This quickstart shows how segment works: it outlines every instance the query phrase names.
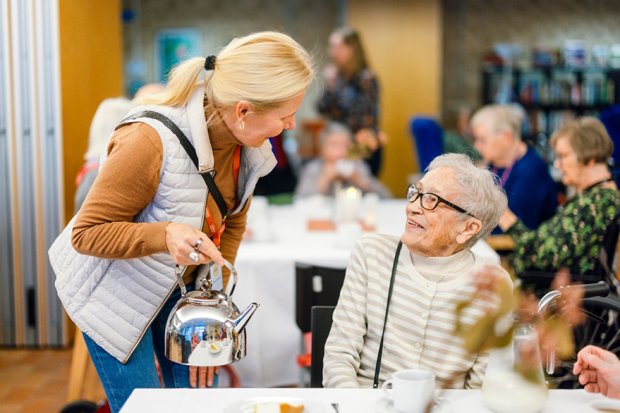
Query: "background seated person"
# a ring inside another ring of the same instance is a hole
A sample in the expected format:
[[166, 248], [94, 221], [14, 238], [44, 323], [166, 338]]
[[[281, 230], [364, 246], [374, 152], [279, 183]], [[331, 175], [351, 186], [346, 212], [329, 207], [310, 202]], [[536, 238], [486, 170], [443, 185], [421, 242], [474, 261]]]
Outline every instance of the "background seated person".
[[336, 123], [329, 123], [322, 132], [321, 139], [321, 157], [307, 163], [300, 172], [298, 185], [296, 189], [296, 195], [302, 197], [318, 194], [333, 196], [338, 185], [347, 186], [355, 186], [363, 191], [376, 193], [381, 197], [391, 197], [390, 192], [379, 180], [372, 175], [366, 163], [361, 160], [350, 158], [350, 152], [352, 145], [352, 138], [350, 130], [344, 125]]
[[110, 138], [119, 122], [126, 117], [128, 113], [133, 107], [132, 102], [123, 97], [104, 99], [98, 107], [91, 121], [89, 132], [89, 141], [88, 148], [84, 156], [85, 162], [76, 176], [76, 191], [74, 197], [74, 208], [76, 213], [80, 208], [86, 197], [98, 174], [101, 158], [106, 152]]
[[551, 137], [551, 146], [556, 154], [555, 166], [560, 170], [563, 184], [575, 187], [577, 195], [560, 208], [552, 218], [545, 222], [536, 230], [529, 230], [513, 211], [507, 210], [500, 220], [499, 226], [514, 240], [515, 248], [510, 260], [517, 274], [530, 270], [554, 272], [564, 266], [574, 274], [605, 274], [599, 260], [605, 234], [612, 223], [618, 223], [620, 211], [620, 196], [613, 180], [607, 164], [613, 151], [613, 144], [603, 124], [596, 119], [589, 116], [568, 123], [556, 131]]
[[[488, 170], [477, 168], [467, 156], [460, 154], [446, 154], [438, 157], [429, 165], [427, 173], [417, 185], [408, 188], [405, 231], [400, 239], [404, 245], [399, 257], [385, 334], [379, 380], [380, 384], [399, 369], [423, 367], [434, 372], [439, 387], [480, 388], [488, 359], [487, 353], [467, 354], [462, 338], [454, 334], [456, 304], [475, 292], [474, 271], [483, 262], [469, 250], [476, 241], [487, 236], [496, 225], [507, 204], [505, 195]], [[326, 343], [323, 374], [325, 387], [372, 387], [383, 326], [392, 267], [399, 238], [391, 235], [367, 234], [359, 241], [350, 259], [343, 288], [333, 316], [333, 325]], [[477, 322], [489, 307], [489, 301], [482, 300], [473, 303], [466, 315], [466, 324]], [[499, 266], [493, 265], [492, 270], [509, 279], [508, 274]]]
[[509, 105], [488, 105], [477, 111], [471, 119], [471, 128], [475, 141], [475, 147], [481, 155], [491, 171], [498, 175], [508, 198], [508, 206], [528, 228], [535, 229], [554, 214], [556, 209], [558, 196], [556, 186], [549, 173], [548, 166], [534, 149], [521, 140], [521, 117], [516, 108]]
[[469, 123], [471, 118], [472, 112], [471, 108], [465, 103], [453, 102], [448, 105], [442, 117], [443, 136], [444, 146], [444, 153], [462, 153], [467, 155], [475, 161], [479, 161], [482, 159], [480, 155], [473, 146], [473, 139]]

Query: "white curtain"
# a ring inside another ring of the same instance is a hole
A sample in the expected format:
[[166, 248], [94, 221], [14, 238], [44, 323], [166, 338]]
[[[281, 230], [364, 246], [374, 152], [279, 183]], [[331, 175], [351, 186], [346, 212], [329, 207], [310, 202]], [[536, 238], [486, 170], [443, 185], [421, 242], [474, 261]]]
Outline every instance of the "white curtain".
[[58, 0], [0, 0], [0, 322], [0, 346], [50, 346], [67, 344], [65, 319], [53, 286], [54, 276], [49, 265], [46, 252], [63, 224], [62, 150], [61, 143], [58, 26]]

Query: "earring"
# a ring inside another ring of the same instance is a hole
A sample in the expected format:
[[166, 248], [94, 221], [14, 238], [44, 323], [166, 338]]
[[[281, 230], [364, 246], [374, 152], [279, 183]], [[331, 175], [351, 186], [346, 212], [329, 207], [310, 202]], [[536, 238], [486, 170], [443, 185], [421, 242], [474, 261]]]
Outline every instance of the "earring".
[[242, 121], [241, 120], [238, 126], [240, 130], [244, 130], [245, 126], [244, 122]]

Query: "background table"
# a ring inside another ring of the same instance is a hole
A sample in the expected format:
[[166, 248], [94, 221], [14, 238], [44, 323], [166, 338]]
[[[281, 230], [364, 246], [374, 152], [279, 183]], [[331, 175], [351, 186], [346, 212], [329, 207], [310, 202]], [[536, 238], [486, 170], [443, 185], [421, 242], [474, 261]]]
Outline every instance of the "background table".
[[[247, 326], [247, 342], [248, 348], [247, 357], [234, 365], [244, 387], [268, 387], [298, 384], [300, 375], [295, 357], [300, 353], [301, 334], [295, 322], [295, 310], [294, 291], [296, 262], [343, 268], [347, 265], [352, 245], [339, 245], [337, 233], [333, 231], [307, 231], [307, 221], [311, 218], [330, 218], [331, 205], [324, 199], [313, 199], [287, 206], [271, 206], [267, 209], [269, 228], [272, 232], [271, 241], [242, 241], [235, 265], [239, 274], [239, 283], [234, 294], [234, 301], [242, 309], [251, 302], [257, 302], [261, 305]], [[396, 235], [402, 234], [405, 224], [405, 199], [380, 201], [377, 210], [377, 232]], [[478, 242], [473, 249], [476, 254], [499, 263], [499, 257], [485, 242]]]
[[[340, 413], [376, 412], [383, 394], [382, 390], [362, 389], [172, 389], [168, 390], [154, 389], [139, 389], [134, 391], [120, 413], [152, 413], [223, 412], [226, 407], [238, 401], [255, 397], [275, 396], [294, 397], [318, 402], [324, 406], [325, 413], [335, 413], [330, 403], [338, 403]], [[610, 401], [600, 395], [589, 394], [582, 390], [551, 390], [546, 405], [540, 413], [592, 413], [599, 412], [590, 406], [591, 402]], [[443, 395], [451, 407], [446, 413], [493, 413], [485, 407], [479, 390], [448, 390]], [[620, 406], [620, 401], [611, 401]]]

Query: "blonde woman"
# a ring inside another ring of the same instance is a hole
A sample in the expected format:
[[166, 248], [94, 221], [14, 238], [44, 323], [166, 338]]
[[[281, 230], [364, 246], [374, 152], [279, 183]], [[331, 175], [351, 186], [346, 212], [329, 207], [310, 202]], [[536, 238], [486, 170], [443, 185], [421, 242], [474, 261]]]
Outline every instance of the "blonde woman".
[[[164, 355], [164, 327], [169, 312], [180, 296], [175, 277], [175, 265], [185, 266], [183, 278], [191, 286], [195, 266], [213, 261], [220, 264], [226, 259], [233, 262], [246, 224], [246, 215], [256, 181], [271, 171], [276, 162], [267, 139], [295, 126], [295, 116], [314, 73], [308, 52], [286, 34], [262, 32], [233, 40], [216, 56], [190, 59], [173, 70], [165, 91], [140, 99], [141, 106], [132, 111], [135, 118], [120, 125], [111, 139], [107, 158], [82, 208], [50, 250], [50, 258], [57, 276], [56, 287], [65, 309], [84, 334], [88, 349], [104, 385], [112, 410], [118, 411], [134, 388], [160, 387], [153, 354], [157, 356], [166, 387], [211, 386], [214, 381], [213, 369], [192, 369], [169, 362]], [[146, 110], [168, 117], [184, 133], [197, 153], [197, 168], [175, 134], [159, 120], [140, 116]], [[215, 190], [209, 190], [201, 174], [214, 171]]]

